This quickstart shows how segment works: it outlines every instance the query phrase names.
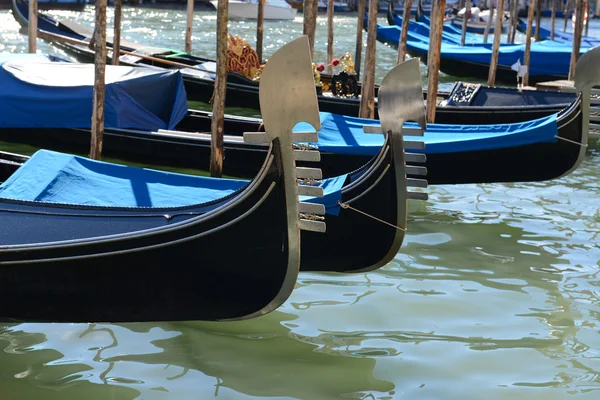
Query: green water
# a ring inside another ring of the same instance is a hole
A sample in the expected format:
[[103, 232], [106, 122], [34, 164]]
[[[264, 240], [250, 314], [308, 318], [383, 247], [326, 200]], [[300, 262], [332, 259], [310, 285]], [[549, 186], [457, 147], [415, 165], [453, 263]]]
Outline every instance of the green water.
[[[350, 275], [302, 273], [293, 294], [279, 310], [258, 319], [236, 323], [54, 324], [5, 324], [0, 327], [0, 399], [226, 399], [255, 398], [282, 399], [544, 399], [597, 399], [600, 395], [600, 180], [600, 146], [593, 139], [584, 162], [572, 175], [554, 181], [529, 184], [496, 184], [429, 187], [430, 201], [410, 204], [409, 232], [400, 253], [385, 267], [373, 273]], [[126, 38], [177, 48], [183, 47], [184, 12], [126, 8], [124, 17]], [[215, 14], [199, 11], [195, 16], [194, 46], [196, 54], [214, 57]], [[0, 51], [25, 51], [26, 42], [9, 12], [0, 12]], [[268, 54], [301, 32], [301, 18], [291, 23], [267, 23], [265, 39]], [[336, 17], [336, 48], [345, 51], [354, 49], [355, 16]], [[395, 61], [395, 51], [378, 43], [378, 81]], [[230, 30], [251, 40], [255, 28], [251, 22], [230, 23]], [[325, 18], [320, 18], [316, 49], [317, 59], [325, 56]], [[91, 8], [82, 13], [52, 12], [87, 22], [92, 20]], [[39, 41], [41, 51], [56, 51]]]

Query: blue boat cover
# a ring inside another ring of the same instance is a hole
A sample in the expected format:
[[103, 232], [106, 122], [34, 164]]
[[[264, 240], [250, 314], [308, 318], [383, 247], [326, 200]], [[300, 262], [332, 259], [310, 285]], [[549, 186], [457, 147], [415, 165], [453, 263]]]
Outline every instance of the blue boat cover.
[[[450, 24], [443, 24], [442, 35], [442, 40], [455, 44], [461, 44], [462, 31]], [[430, 22], [429, 18], [425, 16], [420, 16], [419, 22], [409, 21], [409, 30], [416, 33], [429, 37], [430, 27]], [[479, 36], [472, 33], [466, 32], [465, 39], [465, 43], [482, 43], [483, 41], [482, 36]], [[394, 14], [394, 25], [390, 25], [401, 27], [403, 22], [402, 18], [396, 14]]]
[[[573, 33], [567, 32], [563, 32], [555, 28], [554, 37], [554, 41], [571, 45], [573, 41]], [[595, 47], [600, 45], [600, 39], [594, 37], [588, 36], [583, 35], [581, 39], [581, 46], [590, 47]], [[550, 40], [552, 36], [550, 30], [540, 26], [540, 39], [545, 40]], [[527, 23], [519, 18], [518, 27], [520, 31], [524, 32], [526, 31]], [[532, 35], [535, 35], [537, 30], [537, 26], [532, 26]]]
[[[0, 54], [0, 127], [28, 128], [33, 127], [66, 128], [91, 128], [93, 103], [94, 64], [61, 63], [41, 61], [33, 55]], [[182, 75], [177, 71], [168, 71], [150, 68], [139, 68], [111, 65], [106, 67], [105, 126], [109, 128], [124, 128], [148, 130], [173, 129], [187, 113], [188, 106]]]
[[[6, 181], [0, 187], [0, 198], [54, 203], [87, 205], [113, 207], [183, 207], [217, 200], [238, 191], [248, 184], [248, 180], [222, 179], [173, 173], [149, 169], [139, 168], [93, 160], [83, 157], [45, 150], [39, 150], [28, 160]], [[304, 197], [300, 200], [325, 205], [328, 214], [338, 215], [339, 211], [337, 200], [341, 200], [341, 190], [347, 175], [323, 180], [321, 184], [326, 195], [322, 198]]]
[[[557, 114], [539, 119], [520, 123], [480, 125], [429, 124], [423, 137], [411, 137], [412, 140], [425, 142], [425, 150], [411, 150], [411, 152], [419, 152], [427, 154], [433, 154], [485, 150], [507, 148], [545, 142], [557, 142], [556, 136], [558, 131], [557, 122]], [[380, 125], [378, 120], [357, 118], [322, 112], [320, 116], [322, 128], [319, 132], [319, 151], [326, 152], [370, 156], [374, 156], [382, 146], [384, 141], [383, 135], [371, 134], [363, 134], [363, 125]], [[300, 131], [311, 129], [303, 124], [298, 124], [294, 129]], [[417, 127], [415, 123], [406, 123], [410, 125]]]
[[[534, 76], [547, 75], [568, 76], [572, 48], [569, 44], [546, 40], [531, 44], [531, 53], [529, 75]], [[468, 43], [464, 46], [458, 45], [461, 37], [444, 31], [442, 37], [441, 60], [453, 60], [478, 64], [489, 65], [492, 53], [492, 43]], [[424, 24], [410, 23], [407, 35], [407, 47], [410, 53], [422, 57], [426, 57], [429, 49], [429, 28]], [[502, 44], [499, 49], [498, 66], [509, 68], [518, 61], [524, 65], [525, 44]], [[399, 26], [385, 26], [377, 25], [377, 39], [394, 47], [398, 46], [401, 29]], [[580, 54], [585, 53], [591, 47], [581, 46]]]

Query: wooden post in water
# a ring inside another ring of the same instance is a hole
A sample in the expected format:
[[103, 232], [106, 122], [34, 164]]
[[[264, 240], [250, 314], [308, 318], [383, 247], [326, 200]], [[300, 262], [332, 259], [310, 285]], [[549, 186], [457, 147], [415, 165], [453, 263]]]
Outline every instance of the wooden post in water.
[[305, 0], [303, 10], [303, 34], [308, 36], [311, 54], [312, 56], [314, 53], [314, 47], [316, 28], [316, 21], [318, 10], [318, 0]]
[[[431, 4], [430, 21], [431, 21], [429, 41], [431, 47], [432, 43], [433, 45], [434, 37], [434, 29], [433, 29], [435, 14], [436, 16], [436, 11], [438, 7], [438, 1], [432, 1]], [[427, 60], [427, 65], [430, 65], [431, 61], [431, 48], [430, 46], [430, 51], [428, 51]], [[428, 70], [428, 75], [429, 73], [429, 68]]]
[[572, 0], [567, 0], [566, 5], [565, 3], [564, 18], [564, 26], [563, 31], [566, 32], [567, 28], [567, 24], [569, 17], [569, 12], [572, 6]]
[[493, 0], [490, 1], [489, 9], [490, 13], [489, 16], [484, 33], [484, 43], [488, 43], [488, 38], [489, 32], [491, 28], [491, 24], [494, 16], [494, 4]]
[[509, 40], [506, 41], [509, 43], [514, 44], [515, 40], [518, 22], [519, 16], [518, 17], [519, 9], [519, 0], [511, 0], [512, 4], [511, 7], [512, 7], [510, 11], [512, 20], [511, 21], [510, 32], [510, 36]]
[[315, 55], [314, 54], [314, 47], [316, 35], [316, 31], [318, 14], [318, 4], [319, 0], [313, 0], [312, 17], [311, 33], [310, 37], [311, 43], [311, 56]]
[[536, 21], [536, 25], [535, 40], [538, 41], [540, 40], [540, 28], [541, 22], [542, 4], [542, 0], [537, 0], [536, 5], [536, 16], [535, 14]]
[[431, 28], [433, 40], [430, 43], [429, 52], [430, 54], [428, 66], [428, 79], [427, 94], [426, 113], [427, 123], [434, 123], [437, 103], [437, 98], [440, 62], [440, 57], [444, 16], [446, 5], [446, 0], [439, 0], [432, 15]]
[[580, 49], [582, 36], [584, 16], [584, 9], [583, 0], [575, 0], [576, 10], [576, 18], [574, 30], [573, 35], [573, 44], [568, 79], [573, 80], [575, 76], [575, 70], [576, 66], [580, 53]]
[[187, 0], [187, 20], [186, 24], [185, 43], [185, 49], [186, 53], [191, 53], [192, 49], [192, 34], [193, 18], [194, 4], [194, 0]]
[[[527, 87], [529, 83], [528, 80], [529, 76], [530, 56], [531, 41], [533, 18], [535, 2], [537, 0], [530, 0], [528, 12], [527, 26], [526, 31], [526, 42], [524, 56], [524, 65], [526, 66], [527, 70], [523, 78], [523, 85]], [[538, 4], [542, 1], [538, 0]]]
[[556, 12], [557, 2], [561, 0], [552, 0], [551, 19], [551, 34], [550, 39], [553, 40], [554, 40], [555, 28], [555, 24]]
[[257, 23], [257, 32], [256, 49], [258, 58], [260, 63], [262, 64], [263, 56], [263, 44], [264, 16], [264, 12], [265, 0], [258, 0]]
[[226, 92], [227, 70], [228, 25], [228, 0], [218, 0], [217, 15], [217, 29], [216, 76], [214, 90], [212, 114], [211, 133], [211, 148], [210, 171], [212, 177], [221, 177], [223, 168], [223, 142], [224, 120], [224, 113]]
[[[588, 19], [586, 23], [585, 24], [585, 36], [588, 36], [589, 32], [589, 27], [591, 18], [590, 15], [590, 2], [589, 0], [586, 2], [585, 11], [585, 15], [589, 16], [588, 17]], [[585, 19], [584, 20], [585, 22]]]
[[412, 7], [412, 0], [405, 0], [404, 5], [401, 32], [398, 50], [398, 54], [397, 63], [399, 64], [405, 61], [406, 56], [406, 52], [407, 32], [408, 31], [410, 15]]
[[358, 81], [360, 77], [362, 55], [363, 33], [365, 6], [366, 0], [358, 0], [358, 14], [357, 33], [355, 53], [355, 67], [356, 77]]
[[373, 119], [375, 116], [374, 92], [375, 88], [375, 72], [376, 50], [376, 42], [377, 16], [379, 4], [379, 0], [369, 0], [369, 7], [368, 26], [367, 41], [366, 56], [364, 66], [364, 71], [359, 113], [359, 117], [364, 118], [369, 118]]
[[308, 36], [310, 31], [309, 27], [310, 23], [310, 17], [312, 13], [312, 9], [313, 1], [311, 0], [304, 0], [303, 5], [303, 30], [302, 34]]
[[468, 17], [470, 12], [471, 6], [471, 2], [470, 0], [466, 0], [465, 3], [465, 12], [463, 16], [462, 24], [461, 41], [461, 46], [464, 46], [465, 44], [467, 28]]
[[121, 27], [122, 5], [122, 0], [114, 0], [114, 28], [112, 54], [112, 65], [119, 65], [120, 49]]
[[498, 0], [497, 13], [496, 18], [493, 47], [488, 78], [488, 86], [493, 87], [495, 83], [496, 72], [498, 60], [498, 56], [500, 45], [502, 25], [502, 21], [504, 6], [504, 0]]
[[94, 61], [95, 67], [94, 93], [93, 108], [90, 150], [89, 158], [96, 160], [100, 160], [102, 151], [104, 124], [105, 82], [105, 73], [107, 53], [106, 42], [106, 16], [107, 0], [96, 0], [95, 5], [95, 19], [94, 42], [95, 57]]
[[28, 26], [28, 49], [29, 53], [36, 53], [37, 49], [37, 33], [38, 11], [38, 5], [37, 0], [29, 0]]
[[333, 24], [334, 8], [334, 0], [328, 0], [327, 12], [328, 30], [327, 58], [328, 62], [328, 71], [331, 75], [333, 72], [333, 68], [332, 64], [333, 56], [334, 34]]

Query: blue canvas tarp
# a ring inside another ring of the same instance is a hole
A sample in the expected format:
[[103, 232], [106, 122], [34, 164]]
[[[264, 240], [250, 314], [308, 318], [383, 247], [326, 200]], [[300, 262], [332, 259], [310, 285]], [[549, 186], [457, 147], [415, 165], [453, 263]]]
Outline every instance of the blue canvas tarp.
[[[411, 150], [411, 152], [418, 152], [429, 154], [472, 151], [507, 148], [545, 142], [555, 142], [558, 130], [556, 118], [557, 114], [535, 120], [520, 123], [479, 125], [429, 124], [423, 137], [411, 137], [412, 140], [425, 142], [425, 150]], [[380, 125], [378, 120], [357, 118], [328, 113], [320, 113], [322, 128], [319, 132], [319, 150], [325, 152], [371, 156], [377, 154], [384, 141], [383, 135], [371, 134], [363, 134], [363, 125]], [[294, 129], [300, 131], [304, 131], [311, 128], [299, 123]], [[406, 124], [416, 127], [414, 123]]]
[[[94, 64], [59, 63], [40, 60], [34, 56], [0, 54], [0, 127], [29, 128], [41, 127], [56, 128], [90, 128], [93, 107]], [[188, 106], [182, 76], [178, 71], [168, 71], [150, 68], [138, 68], [122, 66], [107, 66], [106, 73], [105, 126], [109, 128], [123, 128], [149, 130], [166, 129], [174, 129], [178, 122], [186, 115]]]
[[[573, 33], [567, 32], [563, 32], [559, 29], [555, 29], [554, 36], [554, 41], [567, 44], [567, 45], [571, 46], [574, 38]], [[581, 41], [581, 46], [586, 47], [595, 47], [600, 45], [600, 39], [594, 37], [588, 36], [582, 36]], [[540, 39], [545, 40], [550, 40], [552, 36], [550, 30], [540, 26]], [[518, 29], [522, 32], [526, 32], [527, 23], [519, 18]], [[532, 26], [532, 35], [535, 35], [537, 31], [537, 26]]]
[[[87, 158], [45, 150], [39, 150], [6, 181], [0, 187], [0, 198], [67, 204], [75, 204], [112, 207], [179, 207], [203, 203], [220, 199], [245, 187], [250, 182], [246, 180], [224, 179], [187, 175], [115, 164], [92, 160]], [[324, 198], [302, 196], [301, 201], [324, 204], [328, 214], [337, 215], [339, 211], [339, 205], [336, 201], [341, 200], [341, 190], [347, 175], [325, 179], [320, 184], [324, 189]]]
[[[557, 76], [568, 76], [572, 48], [569, 44], [546, 40], [531, 44], [531, 53], [529, 75], [534, 76], [552, 75]], [[489, 65], [491, 61], [492, 49], [492, 43], [470, 42], [464, 46], [460, 46], [460, 36], [445, 31], [442, 36], [442, 43], [440, 56], [442, 60], [454, 60], [460, 62], [467, 62], [475, 64]], [[407, 35], [407, 47], [410, 53], [422, 57], [426, 57], [430, 46], [429, 41], [429, 27], [421, 23], [410, 23]], [[518, 61], [524, 66], [525, 44], [501, 44], [498, 57], [498, 66], [509, 68]], [[394, 47], [398, 46], [401, 28], [395, 25], [386, 27], [377, 25], [377, 39]], [[580, 54], [585, 53], [591, 47], [581, 46]]]

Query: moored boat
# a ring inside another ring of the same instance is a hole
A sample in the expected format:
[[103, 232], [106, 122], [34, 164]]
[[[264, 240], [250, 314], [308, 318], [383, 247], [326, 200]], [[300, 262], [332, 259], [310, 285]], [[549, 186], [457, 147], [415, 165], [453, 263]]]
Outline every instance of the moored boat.
[[[267, 0], [264, 5], [264, 20], [293, 20], [298, 10], [284, 0]], [[257, 19], [258, 9], [258, 0], [228, 0], [228, 15], [230, 19]], [[209, 1], [214, 7], [216, 9], [218, 5], [218, 1]]]
[[[559, 99], [555, 101], [558, 95], [552, 94], [545, 98], [539, 94], [525, 94], [516, 90], [510, 91], [493, 88], [480, 87], [474, 100], [475, 107], [466, 104], [438, 107], [436, 113], [436, 121], [442, 123], [474, 124], [481, 123], [506, 123], [527, 121], [552, 114], [559, 111], [574, 100], [575, 96], [565, 101]], [[159, 66], [170, 69], [176, 68], [168, 61], [175, 61], [184, 65], [177, 68], [182, 71], [188, 100], [209, 102], [213, 94], [214, 82], [211, 77], [211, 70], [204, 68], [211, 60], [172, 50], [158, 48], [122, 40], [121, 46], [125, 50], [153, 56], [152, 61], [128, 55], [121, 56], [120, 65], [145, 66]], [[38, 29], [68, 38], [81, 41], [84, 45], [77, 45], [58, 40], [52, 42], [78, 60], [84, 62], [93, 62], [93, 52], [84, 41], [93, 34], [90, 29], [68, 20], [58, 21], [41, 13], [38, 16]], [[253, 81], [238, 73], [230, 72], [228, 76], [226, 106], [259, 109], [258, 90], [258, 81]], [[320, 111], [353, 116], [358, 116], [360, 101], [359, 96], [336, 96], [328, 93], [318, 96]], [[27, 4], [21, 0], [12, 0], [13, 8], [13, 15], [22, 26], [27, 27]], [[445, 100], [450, 93], [439, 93], [440, 101]], [[203, 71], [184, 67], [199, 65]], [[165, 60], [164, 65], [159, 62]]]
[[[88, 0], [38, 0], [38, 9], [45, 10], [63, 10], [80, 11], [84, 9], [86, 5], [90, 3]], [[11, 9], [11, 0], [0, 0], [0, 10], [7, 9]]]
[[[488, 21], [490, 17], [490, 10], [482, 10], [477, 7], [471, 7], [467, 20], [466, 28], [468, 33], [480, 34], [484, 34], [485, 30], [488, 25]], [[456, 13], [449, 21], [449, 25], [461, 30], [462, 31], [463, 18], [466, 11], [464, 7]], [[502, 32], [505, 33], [509, 22], [509, 13], [504, 11], [502, 22]], [[493, 34], [495, 30], [495, 19], [489, 29], [489, 33]]]
[[[327, 233], [302, 232], [301, 270], [347, 272], [372, 270], [385, 264], [396, 254], [402, 242], [403, 232], [388, 225], [406, 227], [406, 210], [407, 186], [414, 184], [424, 187], [427, 182], [423, 178], [407, 180], [407, 171], [417, 171], [424, 176], [425, 167], [407, 168], [404, 159], [403, 140], [400, 132], [385, 138], [372, 155], [364, 159], [360, 165], [321, 181], [321, 170], [315, 177], [303, 169], [307, 179], [314, 178], [320, 181], [316, 187], [302, 187], [307, 197], [316, 190], [324, 192], [323, 200], [311, 198], [304, 201], [321, 203], [327, 219]], [[107, 100], [105, 106], [107, 113], [103, 147], [106, 154], [135, 160], [138, 155], [180, 166], [182, 161], [189, 166], [196, 167], [210, 160], [210, 135], [166, 129], [155, 132], [143, 129], [152, 122], [159, 126], [176, 127], [186, 109], [181, 100], [185, 95], [179, 72], [107, 66]], [[0, 79], [8, 92], [0, 92], [0, 101], [12, 118], [0, 120], [7, 128], [3, 131], [8, 139], [23, 143], [42, 139], [44, 145], [55, 146], [60, 143], [67, 144], [70, 150], [83, 150], [89, 140], [89, 130], [76, 129], [90, 119], [91, 89], [93, 82], [93, 66], [88, 64], [50, 63], [33, 63], [31, 55], [26, 55], [27, 62], [8, 61], [0, 66]], [[231, 163], [239, 171], [251, 176], [258, 172], [268, 146], [261, 143], [243, 143], [242, 134], [260, 131], [260, 124], [240, 124], [240, 137], [225, 138], [225, 172], [231, 174]], [[385, 81], [401, 82], [416, 85], [412, 101], [422, 102], [418, 63], [414, 60], [394, 69]], [[310, 146], [300, 146], [298, 152], [304, 168], [321, 167], [320, 153], [316, 154]], [[37, 111], [19, 112], [23, 103], [34, 97], [37, 93]], [[359, 255], [347, 251], [348, 246], [368, 245], [370, 250]], [[41, 101], [57, 88], [60, 88], [61, 102]], [[161, 96], [151, 97], [139, 87], [161, 87]], [[317, 115], [317, 120], [303, 130], [308, 131], [321, 126]], [[229, 184], [244, 186], [247, 182], [227, 180]], [[366, 217], [354, 209], [376, 216], [377, 220]], [[210, 116], [204, 113], [204, 122], [210, 123]], [[18, 125], [28, 125], [29, 129], [17, 129]], [[9, 93], [22, 93], [18, 99]], [[10, 159], [7, 168], [14, 164], [16, 160]], [[366, 239], [361, 232], [370, 232]], [[295, 96], [295, 101], [301, 101], [301, 96]], [[385, 220], [389, 225], [379, 223]]]
[[[428, 182], [437, 184], [529, 181], [555, 178], [567, 172], [580, 161], [579, 147], [571, 142], [584, 143], [587, 139], [589, 96], [588, 99], [575, 98], [566, 109], [557, 114], [522, 123], [475, 125], [430, 124], [421, 140], [425, 148], [413, 151], [427, 156]], [[104, 148], [107, 154], [144, 161], [163, 162], [179, 166], [207, 168], [210, 145], [210, 114], [191, 111], [177, 123], [174, 130], [155, 129], [151, 130], [106, 127]], [[326, 177], [336, 176], [359, 168], [370, 161], [381, 149], [384, 142], [382, 138], [362, 134], [363, 125], [378, 124], [374, 121], [320, 112], [319, 148], [321, 152], [320, 167]], [[225, 123], [225, 156], [224, 167], [227, 174], [242, 176], [253, 173], [260, 162], [264, 148], [242, 143], [239, 136], [244, 132], [260, 130], [262, 120], [258, 119], [228, 116]], [[68, 146], [75, 150], [85, 148], [89, 140], [89, 129], [64, 126], [44, 129], [36, 128], [0, 129], [0, 136], [3, 140]], [[410, 166], [418, 166], [418, 158], [409, 159]], [[60, 120], [69, 121], [68, 113]], [[54, 114], [62, 112], [59, 106]], [[468, 164], [460, 160], [472, 160]], [[447, 168], [453, 164], [457, 168]], [[510, 163], [502, 162], [511, 159]]]
[[[569, 32], [563, 32], [559, 30], [555, 30], [554, 34], [554, 38], [552, 39], [552, 35], [550, 30], [543, 27], [539, 27], [540, 32], [539, 36], [541, 40], [552, 40], [563, 43], [569, 44], [573, 43], [573, 34]], [[581, 40], [581, 45], [588, 47], [595, 47], [600, 45], [600, 39], [594, 37], [582, 35]], [[517, 25], [517, 29], [523, 33], [526, 33], [527, 23], [521, 19], [519, 19]], [[537, 35], [538, 26], [532, 25], [532, 36]]]
[[[184, 176], [105, 163], [69, 155], [41, 150], [19, 167], [0, 187], [0, 212], [2, 216], [0, 257], [1, 319], [67, 322], [107, 321], [116, 322], [174, 320], [240, 320], [262, 315], [282, 305], [294, 288], [300, 261], [300, 229], [303, 219], [300, 213], [291, 132], [286, 128], [292, 121], [319, 124], [312, 80], [308, 42], [304, 37], [289, 44], [273, 56], [274, 63], [265, 68], [261, 88], [261, 99], [268, 100], [270, 109], [264, 109], [265, 125], [269, 131], [263, 136], [269, 147], [262, 167], [253, 180], [240, 186], [227, 180]], [[292, 53], [295, 58], [296, 81], [281, 80], [278, 71]], [[301, 105], [285, 94], [290, 91], [307, 100]], [[230, 252], [230, 244], [235, 241], [235, 252]]]

